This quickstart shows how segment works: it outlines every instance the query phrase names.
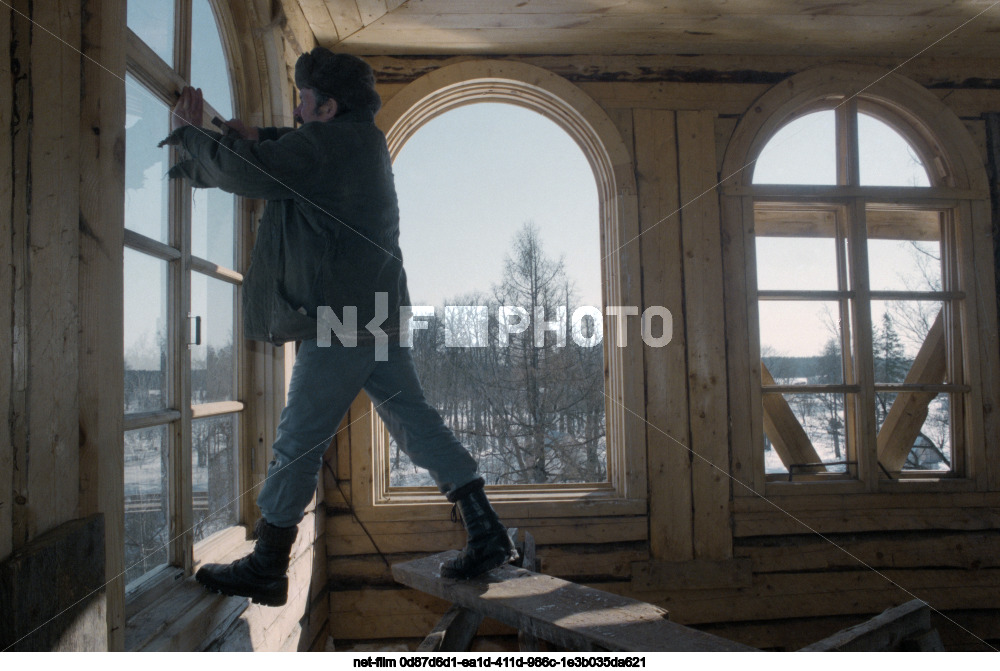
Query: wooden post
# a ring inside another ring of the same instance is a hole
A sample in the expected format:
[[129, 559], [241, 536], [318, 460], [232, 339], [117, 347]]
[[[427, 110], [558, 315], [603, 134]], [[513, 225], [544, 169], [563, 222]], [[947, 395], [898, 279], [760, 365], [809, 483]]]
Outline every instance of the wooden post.
[[714, 112], [677, 112], [678, 161], [685, 168], [679, 171], [682, 235], [684, 262], [685, 313], [684, 318], [688, 357], [688, 378], [691, 430], [693, 513], [695, 557], [703, 559], [726, 559], [732, 557], [732, 538], [729, 515], [730, 481], [727, 384], [726, 379], [725, 315], [722, 278], [722, 250], [717, 189], [718, 177], [715, 161]]
[[691, 507], [691, 463], [685, 329], [681, 327], [684, 318], [683, 267], [677, 175], [677, 151], [674, 112], [659, 110], [634, 110], [636, 169], [638, 178], [643, 305], [663, 305], [673, 312], [676, 326], [672, 342], [662, 348], [649, 348], [645, 355], [646, 415], [648, 422], [646, 430], [649, 483], [650, 553], [654, 559], [680, 561], [693, 558]]
[[79, 306], [80, 314], [80, 508], [82, 514], [103, 513], [105, 522], [104, 572], [112, 581], [106, 586], [107, 649], [124, 650], [124, 492], [122, 407], [123, 403], [123, 367], [121, 306], [123, 301], [123, 277], [124, 159], [121, 151], [125, 138], [125, 95], [124, 91], [125, 51], [121, 33], [126, 20], [124, 0], [87, 0], [83, 5], [83, 86], [79, 124], [81, 141]]
[[[816, 464], [822, 461], [800, 423], [782, 394], [771, 393], [762, 395], [763, 419], [764, 429], [774, 448], [785, 466], [790, 469], [791, 464]], [[775, 385], [774, 380], [765, 364], [760, 361], [762, 385]], [[811, 473], [827, 471], [823, 465], [800, 471]]]
[[[525, 530], [524, 537], [524, 541], [521, 548], [521, 564], [524, 569], [534, 572], [538, 571], [536, 556], [536, 545], [533, 535], [529, 532]], [[529, 632], [518, 630], [518, 644], [520, 652], [540, 652], [540, 642], [537, 637]]]
[[[5, 172], [0, 178], [0, 212], [5, 219], [0, 225], [3, 235], [0, 239], [0, 352], [13, 352], [13, 290], [14, 284], [11, 270], [13, 266], [13, 241], [12, 224], [14, 175]], [[8, 421], [0, 424], [0, 560], [8, 557], [13, 549], [13, 530], [14, 482], [13, 477], [14, 447], [12, 424]], [[0, 165], [12, 166], [14, 138], [12, 134], [13, 94], [13, 80], [10, 66], [11, 59], [9, 53], [6, 58], [0, 59], [0, 89], [3, 93], [0, 104], [0, 131], [6, 135], [0, 145]], [[5, 374], [0, 377], [0, 408], [11, 408], [13, 380], [10, 366], [5, 362]], [[0, 42], [13, 45], [11, 30], [11, 11], [0, 11]]]
[[[878, 434], [878, 458], [882, 465], [892, 473], [903, 468], [911, 448], [920, 432], [926, 419], [930, 402], [938, 395], [934, 392], [902, 392], [896, 396]], [[940, 383], [945, 379], [947, 367], [943, 321], [943, 313], [939, 311], [905, 379], [905, 384]]]
[[[76, 49], [80, 41], [80, 3], [65, 1], [38, 4], [14, 3], [19, 13], [11, 14], [11, 58], [20, 70], [13, 83], [12, 161], [13, 173], [11, 264], [12, 308], [14, 323], [11, 418], [14, 465], [13, 547], [19, 547], [36, 535], [76, 516], [79, 499], [78, 456], [78, 360], [79, 134], [81, 61]], [[45, 32], [50, 30], [67, 44]]]

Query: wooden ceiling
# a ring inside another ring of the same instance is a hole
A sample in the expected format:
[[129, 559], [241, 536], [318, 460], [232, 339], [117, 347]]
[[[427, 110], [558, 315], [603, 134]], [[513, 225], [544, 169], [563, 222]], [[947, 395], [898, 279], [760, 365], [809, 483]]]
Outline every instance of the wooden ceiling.
[[794, 55], [830, 57], [886, 56], [908, 58], [929, 47], [927, 54], [937, 57], [1000, 57], [1000, 4], [995, 0], [661, 0], [280, 0], [289, 23], [297, 32], [310, 31], [318, 44], [362, 55], [453, 54], [675, 54]]

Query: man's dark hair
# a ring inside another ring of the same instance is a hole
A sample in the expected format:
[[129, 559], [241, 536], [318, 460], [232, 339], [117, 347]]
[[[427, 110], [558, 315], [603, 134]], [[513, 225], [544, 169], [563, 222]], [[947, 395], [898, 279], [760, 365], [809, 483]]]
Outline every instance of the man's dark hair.
[[374, 114], [381, 108], [381, 100], [375, 89], [375, 78], [372, 68], [364, 60], [348, 54], [334, 53], [323, 47], [318, 47], [298, 58], [295, 68], [295, 82], [298, 89], [309, 88], [316, 94], [317, 106], [332, 98], [338, 103], [338, 115], [348, 110], [357, 109], [368, 109]]

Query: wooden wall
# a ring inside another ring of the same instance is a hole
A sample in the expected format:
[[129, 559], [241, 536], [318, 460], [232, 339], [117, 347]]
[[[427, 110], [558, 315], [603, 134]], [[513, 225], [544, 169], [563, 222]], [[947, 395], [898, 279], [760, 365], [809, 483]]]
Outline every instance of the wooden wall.
[[[0, 11], [0, 39], [11, 46], [0, 61], [0, 125], [5, 138], [0, 144], [0, 269], [0, 350], [6, 354], [0, 379], [0, 410], [4, 417], [0, 439], [0, 559], [15, 553], [33, 553], [36, 539], [70, 521], [94, 513], [106, 513], [109, 542], [101, 574], [116, 576], [122, 563], [121, 534], [113, 529], [114, 509], [121, 506], [121, 219], [123, 192], [124, 89], [119, 78], [124, 71], [122, 41], [113, 38], [124, 22], [124, 2], [116, 0], [57, 1], [42, 3], [16, 2]], [[113, 648], [120, 639], [123, 611], [111, 600], [87, 616], [88, 635], [73, 644], [93, 649]]]
[[[675, 621], [696, 625], [761, 648], [794, 649], [917, 595], [948, 616], [936, 618], [947, 644], [963, 649], [983, 647], [965, 628], [986, 641], [1000, 639], [1000, 493], [947, 493], [880, 496], [783, 497], [777, 502], [825, 536], [811, 533], [765, 500], [732, 497], [730, 476], [739, 477], [741, 464], [732, 464], [728, 415], [742, 402], [728, 392], [722, 252], [717, 185], [723, 154], [739, 119], [766, 90], [794, 73], [829, 62], [810, 58], [542, 56], [513, 59], [548, 69], [572, 81], [606, 110], [632, 151], [638, 190], [643, 302], [668, 306], [675, 316], [674, 340], [665, 348], [645, 352], [646, 450], [650, 502], [646, 516], [594, 524], [567, 535], [547, 532], [557, 520], [542, 514], [506, 521], [536, 534], [542, 571], [662, 605]], [[442, 519], [359, 524], [351, 513], [351, 441], [371, 440], [359, 421], [340, 432], [335, 453], [328, 453], [325, 485], [328, 514], [327, 538], [331, 634], [339, 646], [415, 644], [434, 624], [448, 604], [395, 584], [385, 563], [463, 545], [462, 529]], [[927, 87], [961, 119], [986, 161], [986, 114], [1000, 109], [1000, 94], [990, 61], [927, 59], [907, 65], [902, 74]], [[468, 58], [372, 57], [385, 102], [422, 74]], [[371, 406], [359, 400], [348, 421], [362, 419]], [[487, 620], [480, 634], [510, 634]], [[874, 63], [891, 69], [897, 62]]]
[[[0, 588], [4, 630], [11, 616], [25, 632], [27, 616], [44, 623], [71, 591], [58, 589], [78, 571], [60, 555], [60, 548], [95, 542], [103, 546], [78, 586], [105, 583], [69, 631], [24, 640], [59, 649], [305, 649], [326, 644], [325, 507], [312, 507], [303, 521], [293, 560], [289, 605], [283, 609], [248, 607], [247, 601], [211, 595], [191, 579], [179, 581], [160, 598], [126, 601], [124, 580], [123, 351], [123, 247], [125, 131], [126, 0], [14, 0], [0, 8], [0, 40], [9, 45], [0, 61], [0, 257], [0, 503], [0, 562], [5, 585], [29, 567], [43, 567], [32, 590]], [[252, 124], [290, 123], [293, 103], [280, 27], [272, 23], [270, 1], [221, 2], [223, 28], [242, 109]], [[247, 444], [243, 483], [259, 482], [264, 476], [293, 351], [252, 344], [246, 368]], [[248, 549], [243, 528], [235, 528], [214, 543], [237, 555]], [[251, 496], [242, 513], [251, 527], [256, 515]], [[247, 221], [260, 216], [259, 204], [246, 203]], [[9, 611], [10, 603], [29, 603], [31, 613]]]
[[[695, 624], [759, 647], [794, 648], [911, 597], [901, 585], [983, 639], [1000, 639], [1000, 494], [992, 491], [898, 496], [891, 507], [866, 495], [779, 502], [871, 568], [852, 559], [761, 501], [732, 499], [728, 414], [738, 401], [727, 392], [721, 238], [717, 197], [696, 198], [716, 184], [721, 157], [739, 119], [768, 88], [794, 73], [826, 62], [805, 58], [547, 56], [518, 59], [565, 76], [604, 108], [631, 149], [638, 187], [642, 300], [669, 306], [675, 317], [675, 342], [645, 358], [645, 451], [649, 480], [648, 511], [582, 523], [545, 514], [507, 520], [536, 534], [542, 571], [664, 605], [676, 621]], [[0, 64], [0, 249], [0, 350], [6, 353], [0, 387], [0, 560], [30, 546], [41, 535], [76, 519], [104, 513], [106, 576], [120, 576], [122, 564], [121, 330], [125, 0], [13, 0], [14, 10], [0, 9], [0, 34], [11, 46]], [[169, 596], [178, 614], [141, 640], [167, 648], [284, 649], [324, 646], [327, 632], [339, 643], [415, 641], [429, 631], [447, 604], [397, 586], [367, 535], [371, 531], [389, 562], [462, 545], [465, 533], [446, 519], [390, 522], [365, 530], [352, 517], [351, 440], [371, 440], [364, 431], [346, 430], [326, 457], [322, 495], [304, 523], [292, 566], [290, 606], [285, 609], [248, 608], [204, 594], [190, 581]], [[253, 29], [271, 25], [272, 2], [230, 3], [241, 64], [235, 72], [248, 83], [251, 121], [279, 119], [291, 106], [286, 65], [312, 40], [296, 16], [273, 28], [283, 39], [264, 39]], [[995, 61], [924, 58], [910, 64], [900, 73], [927, 87], [961, 118], [987, 161], [987, 114], [1000, 112]], [[124, 649], [127, 611], [120, 578], [106, 586], [106, 605], [93, 611], [79, 647]], [[374, 57], [386, 101], [410, 81], [456, 59]], [[252, 392], [278, 402], [285, 362], [271, 352], [254, 350]], [[979, 643], [946, 619], [939, 619], [947, 644], [970, 649]], [[266, 442], [273, 420], [256, 416], [250, 435]], [[510, 634], [497, 625], [485, 623], [484, 634]], [[698, 457], [678, 449], [675, 441], [697, 447]], [[348, 422], [368, 411], [359, 401]], [[260, 453], [251, 474], [261, 476]]]

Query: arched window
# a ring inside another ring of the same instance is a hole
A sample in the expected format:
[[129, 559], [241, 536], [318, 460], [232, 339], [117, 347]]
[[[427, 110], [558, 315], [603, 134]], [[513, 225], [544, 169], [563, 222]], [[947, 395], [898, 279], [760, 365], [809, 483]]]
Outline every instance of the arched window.
[[[574, 337], [572, 318], [583, 321], [602, 313], [601, 255], [597, 192], [593, 172], [581, 150], [565, 131], [540, 113], [509, 104], [484, 102], [453, 109], [424, 124], [401, 149], [393, 162], [401, 216], [401, 247], [405, 257], [411, 298], [417, 304], [434, 308], [434, 316], [415, 338], [414, 360], [429, 399], [478, 460], [480, 473], [492, 485], [607, 482], [601, 318]], [[393, 442], [389, 463], [392, 485], [433, 484], [425, 472], [415, 471]], [[473, 343], [468, 332], [453, 328], [463, 315], [485, 328], [485, 339]], [[556, 331], [544, 331], [545, 322], [555, 322]]]
[[242, 411], [239, 366], [242, 354], [237, 315], [241, 256], [234, 198], [217, 190], [192, 190], [182, 180], [166, 180], [167, 168], [177, 160], [173, 150], [156, 146], [170, 131], [169, 113], [181, 85], [189, 83], [204, 90], [207, 128], [213, 117], [231, 118], [234, 98], [219, 18], [225, 17], [225, 3], [202, 0], [129, 0], [128, 9], [124, 294], [125, 428], [125, 551], [126, 581], [135, 585], [140, 577], [163, 573], [169, 566], [189, 567], [198, 554], [195, 544], [238, 522], [238, 508]]
[[[465, 353], [471, 359], [489, 349], [511, 361], [523, 353], [552, 358], [549, 383], [536, 385], [551, 407], [566, 406], [548, 414], [549, 426], [500, 427], [502, 441], [543, 445], [544, 462], [527, 452], [500, 454], [488, 440], [476, 442], [484, 427], [464, 427], [477, 414], [446, 407], [446, 418], [476, 454], [490, 483], [504, 485], [490, 494], [515, 517], [519, 501], [544, 501], [550, 494], [565, 512], [579, 502], [579, 515], [644, 511], [645, 469], [641, 427], [621, 410], [641, 403], [640, 390], [623, 382], [627, 374], [642, 376], [633, 359], [626, 357], [623, 337], [602, 319], [605, 307], [627, 304], [628, 289], [621, 273], [623, 243], [634, 235], [627, 227], [634, 224], [634, 174], [627, 168], [632, 162], [614, 124], [595, 103], [570, 83], [539, 68], [511, 62], [475, 61], [442, 68], [418, 80], [387, 101], [378, 119], [385, 132], [395, 163], [401, 205], [401, 242], [411, 280], [411, 299], [435, 308], [442, 344], [449, 328], [470, 337], [441, 311], [445, 301], [485, 308], [487, 349], [467, 338]], [[421, 494], [404, 486], [405, 462], [397, 462], [386, 431], [375, 421], [370, 443], [352, 440], [352, 468], [374, 459], [375, 478], [357, 470], [351, 480], [373, 482], [372, 503], [404, 504], [418, 501]], [[535, 254], [551, 272], [549, 295], [540, 305], [520, 305], [532, 298], [511, 292], [519, 271], [505, 264], [505, 258], [520, 260]], [[447, 165], [449, 147], [437, 145], [443, 134], [465, 132], [484, 144], [476, 164]], [[471, 196], [464, 183], [490, 186], [471, 210], [459, 210]], [[424, 217], [424, 228], [432, 228], [454, 252], [428, 245], [418, 217]], [[539, 329], [544, 347], [536, 348], [533, 307], [540, 307], [550, 330]], [[434, 289], [432, 274], [451, 275], [449, 288]], [[515, 310], [525, 310], [533, 321], [522, 334]], [[476, 261], [472, 269], [452, 265], [451, 254]], [[637, 314], [626, 337], [641, 343]], [[576, 401], [557, 400], [559, 387], [574, 391]], [[430, 343], [433, 335], [423, 331], [413, 338], [418, 358], [421, 338]], [[561, 189], [565, 195], [559, 205], [544, 198]], [[412, 211], [418, 200], [429, 203], [423, 216]], [[518, 169], [520, 174], [498, 179], [498, 170]], [[497, 411], [510, 410], [499, 396], [492, 400]], [[429, 395], [435, 395], [435, 381], [426, 379]], [[523, 385], [508, 396], [528, 396]], [[441, 498], [429, 489], [427, 503]], [[449, 190], [448, 180], [455, 182], [459, 193]], [[474, 402], [489, 402], [484, 392]], [[367, 516], [362, 498], [359, 514]], [[525, 407], [513, 414], [528, 416]], [[460, 317], [478, 316], [467, 310]], [[523, 484], [534, 484], [530, 494]]]
[[[737, 460], [752, 463], [754, 489], [761, 494], [767, 482], [839, 481], [849, 488], [853, 482], [872, 492], [887, 482], [972, 477], [985, 419], [976, 406], [980, 381], [974, 291], [983, 289], [974, 278], [972, 231], [985, 223], [974, 219], [975, 205], [985, 199], [981, 170], [962, 125], [929, 94], [908, 81], [863, 70], [858, 74], [834, 70], [799, 74], [801, 85], [773, 90], [758, 101], [734, 134], [724, 165], [727, 227], [744, 249], [729, 259], [744, 269], [726, 268], [730, 292], [746, 295], [745, 306], [732, 308], [731, 375], [746, 380], [754, 414], [739, 419], [753, 440], [733, 448]], [[733, 276], [745, 278], [745, 286], [735, 287]]]

